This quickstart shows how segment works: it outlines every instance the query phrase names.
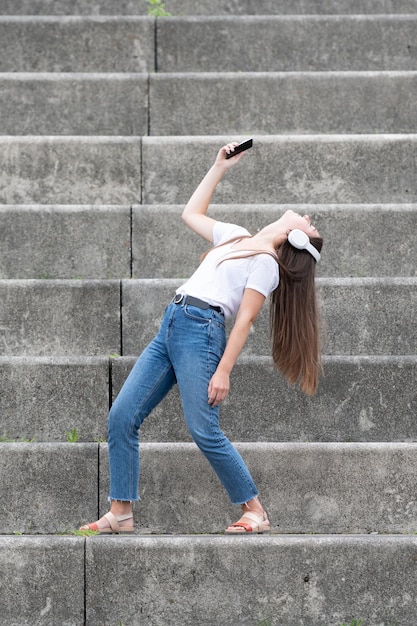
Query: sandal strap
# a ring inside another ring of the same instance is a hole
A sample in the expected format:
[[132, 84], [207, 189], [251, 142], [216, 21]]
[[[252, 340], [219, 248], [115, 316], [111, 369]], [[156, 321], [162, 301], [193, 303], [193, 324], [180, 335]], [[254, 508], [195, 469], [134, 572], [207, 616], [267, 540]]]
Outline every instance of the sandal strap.
[[230, 528], [241, 528], [245, 529], [248, 533], [252, 533], [253, 532], [253, 528], [251, 525], [244, 522], [237, 522], [233, 524], [231, 524]]
[[250, 519], [253, 521], [259, 526], [262, 522], [266, 521], [266, 517], [265, 513], [261, 514], [255, 512], [249, 511], [244, 513], [242, 516], [243, 517]]
[[110, 511], [103, 516], [107, 519], [113, 532], [120, 532], [121, 528], [118, 522], [133, 518], [133, 514], [131, 513], [123, 515], [117, 516], [115, 516], [111, 511]]

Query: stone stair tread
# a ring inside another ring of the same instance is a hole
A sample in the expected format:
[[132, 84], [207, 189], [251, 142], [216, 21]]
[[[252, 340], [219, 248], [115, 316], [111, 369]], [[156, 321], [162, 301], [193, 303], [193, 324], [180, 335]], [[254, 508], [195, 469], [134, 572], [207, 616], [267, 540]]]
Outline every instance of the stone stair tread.
[[[413, 72], [338, 71], [230, 72], [214, 72], [191, 73], [158, 73], [150, 75], [150, 135], [245, 134], [249, 132], [256, 134], [370, 133], [414, 133], [416, 126], [416, 115], [414, 105], [416, 99], [417, 73]], [[169, 100], [171, 114], [167, 117], [165, 104]], [[233, 106], [224, 106], [224, 102], [233, 102]]]
[[[311, 535], [236, 537], [190, 536], [140, 536], [117, 538], [112, 537], [0, 536], [0, 583], [3, 590], [2, 617], [5, 623], [32, 624], [34, 615], [41, 615], [44, 624], [85, 624], [85, 610], [89, 626], [100, 626], [105, 623], [139, 624], [149, 626], [170, 622], [182, 626], [212, 626], [222, 623], [250, 626], [280, 616], [287, 626], [298, 626], [306, 616], [306, 601], [320, 606], [320, 618], [328, 623], [348, 622], [353, 615], [382, 623], [389, 617], [402, 624], [411, 624], [414, 613], [412, 599], [392, 605], [392, 597], [403, 597], [405, 579], [412, 589], [416, 584], [415, 564], [416, 538], [412, 536]], [[364, 587], [364, 570], [373, 572]], [[61, 592], [64, 576], [66, 593]]]
[[[242, 15], [331, 14], [412, 14], [417, 12], [417, 7], [414, 0], [318, 0], [294, 0], [290, 3], [286, 0], [257, 0], [254, 4], [253, 0], [193, 0], [165, 0], [166, 9], [174, 15]], [[89, 0], [24, 0], [17, 5], [13, 0], [0, 0], [0, 14], [11, 15], [104, 15], [146, 15], [149, 3], [145, 0], [103, 0], [93, 3]]]
[[[1, 354], [13, 356], [84, 355], [137, 355], [156, 334], [166, 306], [183, 280], [176, 279], [77, 280], [0, 280], [2, 329], [1, 340]], [[416, 329], [412, 321], [415, 317], [417, 304], [416, 277], [404, 277], [326, 278], [317, 278], [318, 295], [325, 322], [323, 350], [327, 355], [398, 355], [415, 353]], [[268, 307], [263, 306], [242, 354], [270, 354]]]
[[[6, 182], [0, 192], [0, 202], [4, 204], [78, 204], [82, 203], [93, 204], [181, 204], [187, 201], [217, 152], [230, 137], [212, 135], [189, 137], [174, 136], [154, 137], [0, 136], [0, 162]], [[241, 167], [228, 173], [227, 179], [220, 184], [213, 197], [213, 202], [218, 204], [223, 202], [268, 204], [277, 201], [281, 204], [301, 202], [306, 203], [412, 203], [416, 201], [414, 162], [417, 140], [417, 134], [351, 135], [285, 135], [255, 136], [252, 154], [244, 159]], [[192, 158], [193, 152], [200, 154], [198, 160]], [[251, 183], [255, 177], [259, 183], [256, 187]]]
[[[414, 276], [417, 263], [417, 252], [414, 242], [414, 228], [417, 205], [413, 204], [277, 204], [233, 204], [226, 202], [222, 205], [213, 203], [210, 208], [210, 215], [217, 219], [242, 225], [253, 234], [261, 227], [273, 221], [287, 209], [291, 209], [302, 215], [308, 214], [324, 239], [323, 256], [317, 268], [317, 276]], [[200, 256], [207, 248], [206, 242], [195, 236], [183, 223], [180, 217], [184, 205], [143, 205], [132, 206], [132, 251], [133, 257], [132, 272], [134, 278], [174, 278], [179, 275], [189, 276], [194, 270]], [[401, 241], [401, 256], [396, 243], [391, 244], [385, 236], [389, 230], [391, 242]], [[159, 246], [161, 241], [170, 241], [170, 246]], [[159, 253], [155, 258], [154, 251], [157, 247]], [[184, 255], [184, 248], [189, 252]]]
[[[153, 135], [203, 135], [226, 133], [230, 135], [250, 132], [254, 134], [377, 133], [414, 133], [417, 121], [414, 105], [417, 95], [417, 72], [253, 72], [148, 74], [144, 73], [22, 73], [18, 72], [0, 73], [0, 105], [4, 115], [1, 135], [103, 135], [108, 136]], [[236, 102], [233, 107], [223, 107], [224, 100]], [[166, 101], [170, 102], [170, 116], [166, 115]]]
[[[181, 220], [182, 205], [0, 205], [0, 279], [75, 279], [174, 278], [179, 275], [188, 276], [194, 271], [200, 255], [207, 249], [207, 243], [192, 233]], [[414, 242], [416, 204], [331, 205], [297, 204], [211, 205], [210, 214], [217, 219], [240, 224], [254, 233], [262, 226], [273, 221], [289, 207], [300, 214], [308, 214], [324, 238], [325, 246], [321, 262], [317, 268], [317, 276], [370, 276], [414, 276], [417, 263], [417, 252]], [[386, 234], [389, 230], [392, 243], [401, 240], [401, 256], [396, 244], [387, 242]], [[170, 246], [159, 246], [161, 240], [170, 242]], [[190, 252], [184, 256], [184, 247]], [[153, 254], [157, 247], [158, 255]]]
[[[416, 443], [360, 443], [236, 442], [237, 446], [258, 484], [264, 505], [268, 512], [274, 532], [287, 533], [414, 533], [416, 512], [415, 487], [417, 468]], [[103, 514], [108, 508], [107, 496], [108, 488], [107, 445], [82, 443], [2, 443], [1, 447], [0, 474], [5, 492], [9, 494], [8, 505], [0, 514], [1, 532], [10, 534], [16, 532], [40, 534], [63, 532], [97, 518], [97, 509]], [[193, 443], [143, 443], [141, 453], [141, 500], [137, 517], [139, 528], [161, 533], [218, 533], [236, 517], [236, 507], [232, 507], [205, 459]], [[209, 505], [210, 517], [206, 514]]]
[[[292, 441], [307, 442], [342, 441], [375, 442], [382, 441], [411, 442], [417, 440], [417, 427], [414, 419], [417, 355], [383, 356], [323, 357], [324, 374], [315, 397], [306, 399], [295, 387], [290, 387], [273, 367], [269, 356], [244, 356], [239, 359], [231, 379], [231, 394], [221, 407], [221, 423], [228, 437], [237, 441]], [[74, 427], [80, 442], [106, 441], [108, 411], [137, 357], [49, 356], [45, 357], [0, 357], [0, 411], [1, 417], [0, 440], [33, 440], [37, 442], [66, 442]], [[141, 442], [190, 442], [190, 437], [183, 418], [178, 389], [174, 388], [146, 421], [141, 430]]]
[[[3, 45], [3, 53], [0, 62], [0, 71], [5, 72], [96, 72], [146, 72], [155, 70], [155, 19], [145, 15], [124, 17], [120, 16], [17, 16], [0, 16], [0, 35]], [[20, 43], [25, 40], [25, 47]]]
[[[157, 42], [158, 48], [157, 71], [263, 71], [296, 70], [396, 70], [415, 69], [416, 53], [414, 45], [417, 23], [415, 15], [404, 15], [282, 16], [271, 15], [257, 16], [205, 16], [175, 17], [157, 21]], [[242, 47], [241, 41], [249, 41], [251, 45]], [[223, 54], [218, 54], [220, 48]]]
[[4, 117], [1, 135], [92, 135], [117, 136], [146, 135], [148, 130], [148, 78], [146, 74], [82, 73], [0, 73], [0, 104]]

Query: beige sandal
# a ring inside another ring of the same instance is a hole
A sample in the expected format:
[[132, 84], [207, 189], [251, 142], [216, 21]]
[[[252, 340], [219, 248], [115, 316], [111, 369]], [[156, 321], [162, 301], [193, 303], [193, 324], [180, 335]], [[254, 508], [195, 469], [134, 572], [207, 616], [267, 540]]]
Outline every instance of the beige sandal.
[[[259, 534], [268, 533], [270, 530], [270, 524], [266, 512], [260, 514], [252, 511], [248, 511], [243, 514], [239, 521], [228, 527], [225, 531], [226, 534]], [[250, 524], [243, 521], [244, 519], [248, 519], [255, 523]]]
[[97, 522], [89, 524], [83, 526], [78, 530], [88, 530], [97, 531], [102, 534], [127, 534], [135, 532], [134, 526], [120, 526], [119, 522], [131, 519], [133, 520], [133, 514], [131, 513], [123, 515], [116, 516], [110, 511], [103, 516], [109, 523], [109, 525], [103, 528], [98, 526]]

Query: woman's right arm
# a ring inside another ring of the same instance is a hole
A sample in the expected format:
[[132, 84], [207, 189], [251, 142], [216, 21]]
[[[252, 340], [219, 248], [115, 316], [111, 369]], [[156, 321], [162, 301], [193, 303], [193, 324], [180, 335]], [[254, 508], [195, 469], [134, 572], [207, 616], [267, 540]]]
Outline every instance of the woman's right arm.
[[232, 150], [230, 149], [238, 144], [236, 142], [232, 142], [221, 148], [217, 155], [216, 160], [194, 192], [184, 209], [182, 214], [182, 218], [187, 225], [195, 232], [213, 244], [213, 229], [216, 221], [206, 215], [213, 193], [226, 171], [235, 165], [245, 153], [241, 153], [230, 159], [226, 159], [226, 154]]

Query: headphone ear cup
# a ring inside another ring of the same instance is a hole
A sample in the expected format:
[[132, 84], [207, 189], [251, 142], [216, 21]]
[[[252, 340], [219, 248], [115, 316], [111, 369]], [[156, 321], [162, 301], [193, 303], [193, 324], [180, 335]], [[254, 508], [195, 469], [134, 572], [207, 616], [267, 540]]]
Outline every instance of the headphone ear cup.
[[310, 240], [307, 234], [303, 231], [299, 229], [294, 229], [289, 232], [288, 239], [289, 243], [294, 247], [301, 250], [306, 248]]

